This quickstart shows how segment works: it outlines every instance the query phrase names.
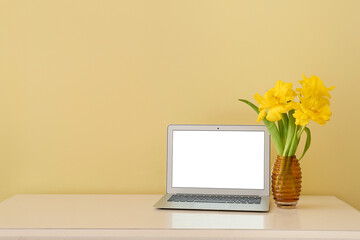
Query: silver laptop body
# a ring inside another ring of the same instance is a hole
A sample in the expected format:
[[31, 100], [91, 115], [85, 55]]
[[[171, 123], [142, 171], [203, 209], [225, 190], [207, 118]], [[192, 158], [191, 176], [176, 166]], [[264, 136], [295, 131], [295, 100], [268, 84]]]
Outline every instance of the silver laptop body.
[[[265, 126], [259, 125], [250, 126], [238, 125], [169, 125], [167, 133], [167, 172], [166, 189], [167, 193], [153, 206], [157, 208], [168, 209], [218, 210], [239, 211], [269, 211], [270, 181], [270, 136]], [[237, 199], [257, 199], [246, 203]]]

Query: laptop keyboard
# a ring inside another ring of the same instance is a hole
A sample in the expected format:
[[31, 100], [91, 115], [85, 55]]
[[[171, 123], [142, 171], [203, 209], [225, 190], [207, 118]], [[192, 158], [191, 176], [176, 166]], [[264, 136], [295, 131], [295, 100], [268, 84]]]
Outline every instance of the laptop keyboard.
[[261, 200], [261, 197], [255, 196], [240, 196], [218, 195], [202, 195], [182, 194], [175, 194], [177, 195], [173, 195], [167, 200], [170, 202], [196, 202], [217, 203], [225, 203], [244, 204], [260, 204]]

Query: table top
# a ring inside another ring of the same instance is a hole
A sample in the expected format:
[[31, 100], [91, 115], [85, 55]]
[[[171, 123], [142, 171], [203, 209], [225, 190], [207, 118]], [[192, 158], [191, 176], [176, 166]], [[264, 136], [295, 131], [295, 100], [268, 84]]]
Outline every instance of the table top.
[[154, 204], [160, 199], [162, 195], [115, 195], [59, 194], [30, 194], [28, 195], [17, 195], [0, 203], [0, 229], [123, 229], [242, 229], [293, 230], [317, 230], [360, 231], [360, 212], [344, 202], [332, 196], [302, 196], [296, 209], [279, 209], [272, 204], [268, 213], [254, 212], [197, 211], [191, 210], [162, 210], [153, 208]]

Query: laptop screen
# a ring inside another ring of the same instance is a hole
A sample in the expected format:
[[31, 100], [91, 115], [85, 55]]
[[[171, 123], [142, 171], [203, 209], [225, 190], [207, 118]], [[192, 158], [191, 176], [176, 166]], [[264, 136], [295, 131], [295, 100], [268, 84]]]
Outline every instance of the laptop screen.
[[264, 181], [265, 147], [265, 131], [259, 131], [237, 130], [232, 131], [194, 130], [174, 130], [172, 137], [172, 188], [193, 188], [238, 189], [264, 189], [265, 185]]

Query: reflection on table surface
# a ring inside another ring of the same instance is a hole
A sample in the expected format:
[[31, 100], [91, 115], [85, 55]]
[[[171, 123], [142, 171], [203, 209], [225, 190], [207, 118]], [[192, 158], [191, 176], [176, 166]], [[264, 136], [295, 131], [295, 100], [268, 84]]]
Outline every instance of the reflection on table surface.
[[171, 215], [171, 228], [180, 229], [178, 228], [206, 229], [265, 229], [264, 219], [264, 215], [258, 215], [255, 213], [240, 214], [228, 213], [223, 213], [195, 212], [197, 213], [189, 212], [172, 212]]

